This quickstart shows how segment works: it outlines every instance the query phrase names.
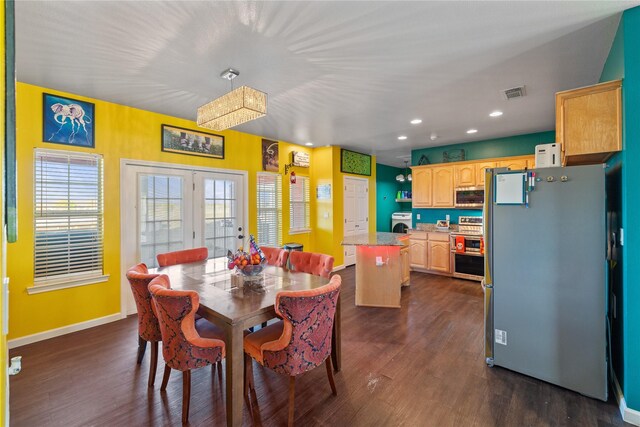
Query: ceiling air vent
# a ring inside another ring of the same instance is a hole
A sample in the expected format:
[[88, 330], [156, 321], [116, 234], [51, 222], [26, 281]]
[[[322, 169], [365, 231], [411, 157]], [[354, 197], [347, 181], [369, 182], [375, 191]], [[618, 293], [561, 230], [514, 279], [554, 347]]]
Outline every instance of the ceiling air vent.
[[525, 85], [521, 86], [507, 89], [501, 91], [501, 92], [503, 99], [508, 100], [516, 98], [523, 97], [526, 95]]

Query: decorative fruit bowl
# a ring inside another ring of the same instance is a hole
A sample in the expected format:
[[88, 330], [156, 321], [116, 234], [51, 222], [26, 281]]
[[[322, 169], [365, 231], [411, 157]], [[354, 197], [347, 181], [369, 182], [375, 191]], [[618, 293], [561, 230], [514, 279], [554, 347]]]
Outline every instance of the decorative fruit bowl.
[[249, 240], [249, 253], [245, 252], [241, 246], [235, 253], [228, 251], [227, 257], [228, 259], [228, 268], [238, 270], [243, 276], [257, 276], [262, 272], [266, 263], [266, 258], [255, 241], [253, 235], [250, 235]]
[[243, 275], [248, 276], [255, 276], [260, 274], [264, 270], [265, 262], [264, 262], [260, 264], [249, 264], [243, 267], [238, 267], [237, 270], [241, 272]]

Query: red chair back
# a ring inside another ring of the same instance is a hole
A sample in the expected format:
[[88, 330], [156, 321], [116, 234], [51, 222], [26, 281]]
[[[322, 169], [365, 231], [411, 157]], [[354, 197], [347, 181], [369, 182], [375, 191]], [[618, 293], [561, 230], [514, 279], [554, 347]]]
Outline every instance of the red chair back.
[[334, 318], [341, 285], [341, 279], [340, 275], [334, 275], [329, 284], [316, 289], [301, 291], [282, 291], [276, 296], [275, 309], [278, 315], [282, 317], [284, 323], [283, 334], [278, 340], [266, 343], [262, 345], [263, 364], [277, 372], [289, 375], [297, 375], [310, 370], [324, 362], [331, 352], [331, 343]]
[[288, 257], [288, 251], [284, 250], [285, 249], [263, 246], [261, 246], [261, 250], [262, 250], [267, 260], [267, 264], [279, 267], [285, 267]]
[[303, 272], [327, 278], [329, 278], [333, 268], [334, 258], [331, 256], [323, 254], [297, 251], [292, 251], [289, 255], [289, 261], [291, 270], [296, 271]]
[[208, 249], [204, 246], [199, 248], [189, 249], [165, 253], [157, 254], [157, 260], [160, 267], [170, 266], [178, 264], [195, 262], [205, 260], [208, 258]]
[[149, 283], [149, 289], [156, 307], [163, 343], [163, 355], [165, 362], [170, 368], [183, 371], [199, 368], [207, 365], [216, 363], [224, 357], [225, 345], [223, 341], [216, 339], [201, 338], [195, 328], [195, 314], [199, 306], [199, 297], [196, 291], [182, 291], [170, 289], [169, 279], [168, 275], [160, 275]]
[[138, 320], [139, 336], [146, 341], [154, 342], [155, 341], [161, 341], [161, 333], [159, 324], [152, 307], [151, 295], [148, 289], [149, 283], [159, 275], [155, 274], [149, 274], [147, 267], [143, 262], [132, 267], [127, 271], [126, 276], [129, 282], [137, 308]]

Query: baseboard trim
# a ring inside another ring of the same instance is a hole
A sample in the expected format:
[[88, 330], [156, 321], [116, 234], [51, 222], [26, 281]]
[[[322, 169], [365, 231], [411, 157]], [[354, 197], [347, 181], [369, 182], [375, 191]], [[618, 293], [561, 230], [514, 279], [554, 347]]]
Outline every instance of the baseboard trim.
[[120, 314], [122, 313], [116, 313], [114, 314], [66, 326], [57, 328], [7, 341], [8, 348], [12, 349], [33, 343], [79, 331], [119, 320], [125, 317]]
[[616, 375], [614, 373], [613, 377], [614, 387], [614, 391], [616, 399], [618, 403], [620, 412], [622, 417], [625, 422], [638, 426], [640, 426], [640, 411], [632, 409], [627, 407], [625, 399]]
[[335, 266], [332, 270], [332, 272], [335, 272], [345, 269], [345, 266], [343, 265], [338, 265], [340, 266]]

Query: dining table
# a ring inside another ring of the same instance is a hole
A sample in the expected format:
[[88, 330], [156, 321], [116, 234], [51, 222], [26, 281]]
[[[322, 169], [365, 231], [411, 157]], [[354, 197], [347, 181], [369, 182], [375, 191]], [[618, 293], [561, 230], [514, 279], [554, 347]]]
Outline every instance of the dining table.
[[[172, 289], [197, 291], [200, 304], [198, 314], [223, 329], [225, 333], [226, 363], [226, 413], [228, 426], [242, 426], [244, 396], [244, 354], [243, 343], [244, 331], [277, 317], [274, 305], [278, 292], [288, 290], [305, 290], [317, 288], [329, 283], [329, 279], [323, 277], [267, 265], [259, 275], [247, 278], [227, 268], [227, 258], [214, 258], [203, 261], [175, 265], [151, 269], [150, 273], [167, 274]], [[339, 371], [341, 365], [340, 304], [339, 297], [336, 311], [332, 336], [332, 358], [334, 371]]]

